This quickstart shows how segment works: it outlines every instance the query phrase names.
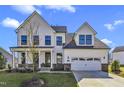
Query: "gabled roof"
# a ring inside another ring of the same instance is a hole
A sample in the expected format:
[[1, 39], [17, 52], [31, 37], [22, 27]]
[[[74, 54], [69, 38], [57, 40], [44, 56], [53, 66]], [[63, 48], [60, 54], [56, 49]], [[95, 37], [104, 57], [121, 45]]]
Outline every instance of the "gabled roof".
[[50, 26], [58, 33], [66, 33], [67, 31], [67, 27], [65, 26]]
[[44, 22], [48, 24], [49, 27], [55, 31], [48, 23], [37, 11], [34, 11], [22, 24], [16, 29], [16, 33], [17, 33], [19, 29], [23, 27], [26, 23], [27, 22], [30, 20], [31, 20], [31, 19], [34, 15], [38, 15]]
[[92, 30], [95, 35], [98, 33], [87, 23], [89, 22], [84, 22], [77, 30], [75, 33], [77, 33], [82, 27], [87, 26], [91, 29], [91, 32]]
[[77, 46], [74, 39], [72, 39], [69, 43], [64, 46], [65, 49], [110, 49], [108, 46], [98, 39], [96, 38], [95, 37], [94, 46]]
[[117, 52], [121, 52], [124, 51], [124, 46], [119, 46], [115, 48], [112, 52], [113, 53]]

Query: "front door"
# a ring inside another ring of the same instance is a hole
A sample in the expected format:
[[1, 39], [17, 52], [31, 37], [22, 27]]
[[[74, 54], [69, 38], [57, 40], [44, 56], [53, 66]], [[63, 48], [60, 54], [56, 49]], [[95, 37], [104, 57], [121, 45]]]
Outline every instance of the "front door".
[[51, 53], [49, 52], [45, 52], [45, 67], [50, 67], [51, 61]]

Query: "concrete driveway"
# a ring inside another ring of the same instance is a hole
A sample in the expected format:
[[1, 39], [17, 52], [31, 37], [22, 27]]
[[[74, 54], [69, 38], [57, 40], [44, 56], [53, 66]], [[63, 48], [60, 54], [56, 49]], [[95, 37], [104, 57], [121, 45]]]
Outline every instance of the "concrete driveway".
[[117, 76], [118, 75], [109, 74], [105, 72], [99, 71], [73, 71], [73, 73], [77, 81], [79, 86], [82, 87], [124, 87], [124, 78]]

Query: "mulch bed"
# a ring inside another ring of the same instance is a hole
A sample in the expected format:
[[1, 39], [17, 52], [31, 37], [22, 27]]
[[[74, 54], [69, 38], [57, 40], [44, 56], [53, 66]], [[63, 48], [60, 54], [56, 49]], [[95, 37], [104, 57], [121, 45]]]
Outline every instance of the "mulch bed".
[[45, 84], [44, 80], [39, 78], [35, 76], [34, 77], [33, 76], [31, 80], [26, 80], [21, 83], [21, 87], [41, 87], [45, 86]]

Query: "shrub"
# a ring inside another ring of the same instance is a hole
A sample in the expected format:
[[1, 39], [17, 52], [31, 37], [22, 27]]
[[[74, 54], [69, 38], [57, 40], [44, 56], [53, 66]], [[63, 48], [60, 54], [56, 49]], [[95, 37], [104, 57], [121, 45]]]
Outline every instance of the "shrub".
[[8, 68], [7, 72], [11, 72], [12, 70], [12, 68], [10, 64], [8, 64]]
[[3, 55], [0, 55], [0, 69], [4, 69], [6, 64], [6, 60]]
[[112, 72], [119, 71], [120, 71], [120, 62], [116, 60], [112, 62], [111, 67]]

